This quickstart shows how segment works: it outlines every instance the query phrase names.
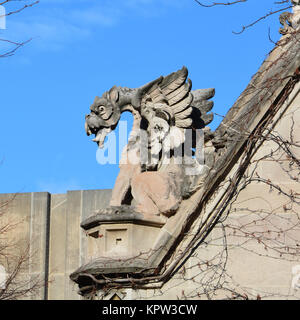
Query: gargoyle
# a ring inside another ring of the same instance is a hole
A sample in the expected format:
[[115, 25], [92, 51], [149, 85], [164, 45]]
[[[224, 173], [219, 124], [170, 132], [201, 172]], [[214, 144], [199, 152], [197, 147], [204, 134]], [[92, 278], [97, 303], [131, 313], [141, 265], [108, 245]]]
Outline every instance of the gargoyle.
[[136, 212], [142, 213], [146, 218], [161, 215], [168, 217], [175, 213], [184, 196], [193, 189], [191, 176], [185, 174], [187, 167], [192, 168], [200, 166], [193, 155], [189, 157], [189, 161], [178, 162], [178, 155], [187, 141], [186, 129], [190, 129], [192, 133], [189, 137], [190, 143], [190, 149], [196, 148], [196, 131], [211, 122], [213, 118], [213, 113], [206, 114], [213, 106], [213, 102], [207, 100], [214, 96], [214, 89], [203, 89], [191, 91], [192, 84], [190, 79], [187, 80], [188, 71], [185, 67], [165, 77], [161, 77], [139, 88], [133, 89], [114, 86], [100, 97], [96, 97], [90, 109], [90, 114], [86, 116], [85, 128], [88, 135], [95, 134], [94, 141], [102, 148], [107, 134], [116, 128], [122, 112], [129, 111], [133, 114], [134, 120], [128, 143], [123, 152], [120, 164], [120, 171], [114, 186], [110, 203], [111, 208], [132, 204]]

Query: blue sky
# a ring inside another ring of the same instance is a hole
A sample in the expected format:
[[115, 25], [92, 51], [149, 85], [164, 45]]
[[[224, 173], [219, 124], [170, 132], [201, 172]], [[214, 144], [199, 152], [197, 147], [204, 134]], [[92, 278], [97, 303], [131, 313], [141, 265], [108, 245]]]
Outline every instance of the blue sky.
[[[112, 188], [118, 172], [118, 165], [99, 165], [96, 160], [97, 145], [84, 132], [84, 117], [96, 95], [100, 95], [114, 85], [132, 87], [138, 87], [162, 75], [166, 75], [186, 65], [193, 83], [193, 89], [216, 87], [214, 113], [225, 115], [258, 69], [273, 45], [268, 38], [268, 28], [273, 40], [278, 40], [278, 15], [265, 20], [240, 35], [234, 35], [231, 31], [239, 31], [243, 25], [251, 22], [276, 6], [271, 0], [253, 0], [248, 3], [227, 7], [202, 8], [192, 0], [41, 0], [39, 4], [7, 19], [7, 30], [0, 30], [0, 36], [16, 41], [32, 38], [31, 42], [17, 51], [14, 56], [0, 60], [1, 89], [0, 104], [0, 160], [1, 193], [48, 191], [52, 193], [60, 193], [68, 190]], [[216, 116], [210, 128], [215, 129], [222, 119]], [[122, 119], [132, 119], [125, 115]]]

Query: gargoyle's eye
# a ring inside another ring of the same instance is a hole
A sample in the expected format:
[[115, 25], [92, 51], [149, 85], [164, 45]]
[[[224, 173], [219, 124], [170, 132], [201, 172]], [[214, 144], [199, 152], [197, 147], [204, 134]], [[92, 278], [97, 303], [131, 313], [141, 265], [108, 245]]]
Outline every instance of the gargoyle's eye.
[[101, 112], [105, 111], [105, 107], [103, 106], [99, 106], [98, 109], [99, 112]]

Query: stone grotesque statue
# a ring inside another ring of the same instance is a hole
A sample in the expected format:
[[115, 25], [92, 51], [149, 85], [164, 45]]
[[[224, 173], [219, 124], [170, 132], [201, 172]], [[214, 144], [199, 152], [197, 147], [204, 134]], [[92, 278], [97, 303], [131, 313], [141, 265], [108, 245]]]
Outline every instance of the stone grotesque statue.
[[293, 8], [293, 13], [289, 12], [284, 12], [281, 14], [279, 19], [281, 24], [283, 27], [279, 29], [279, 33], [283, 35], [287, 34], [294, 31], [299, 27], [300, 23], [300, 0], [291, 0], [291, 1]]
[[[86, 116], [85, 128], [88, 135], [95, 134], [94, 140], [100, 148], [103, 147], [106, 135], [116, 128], [122, 112], [129, 111], [133, 114], [134, 121], [128, 143], [123, 152], [120, 164], [120, 172], [116, 180], [109, 207], [105, 212], [112, 213], [117, 210], [123, 210], [127, 207], [143, 214], [145, 218], [152, 218], [160, 215], [168, 217], [175, 213], [182, 199], [192, 191], [195, 182], [193, 169], [199, 169], [199, 163], [193, 154], [196, 147], [196, 135], [197, 129], [202, 129], [212, 121], [213, 115], [207, 113], [213, 107], [213, 102], [207, 100], [214, 96], [214, 89], [203, 89], [191, 91], [191, 80], [187, 79], [188, 73], [187, 67], [184, 68], [165, 77], [161, 77], [139, 88], [133, 89], [114, 86], [100, 97], [96, 97], [90, 109], [90, 114]], [[184, 143], [192, 153], [188, 156], [181, 152], [184, 148]], [[192, 174], [187, 173], [189, 168]]]

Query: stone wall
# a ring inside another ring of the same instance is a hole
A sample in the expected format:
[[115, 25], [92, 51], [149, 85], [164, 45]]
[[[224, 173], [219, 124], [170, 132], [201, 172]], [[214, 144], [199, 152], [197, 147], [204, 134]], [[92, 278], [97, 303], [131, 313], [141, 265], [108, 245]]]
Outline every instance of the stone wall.
[[1, 222], [5, 223], [4, 219], [16, 224], [12, 229], [9, 235], [9, 239], [17, 241], [16, 253], [30, 243], [30, 250], [28, 268], [22, 274], [23, 277], [33, 277], [38, 274], [47, 285], [42, 286], [37, 295], [31, 298], [38, 299], [61, 299], [65, 300], [70, 299], [80, 299], [76, 287], [69, 278], [70, 273], [87, 261], [86, 246], [86, 236], [84, 232], [80, 227], [81, 221], [91, 215], [95, 209], [103, 208], [107, 206], [111, 195], [111, 190], [82, 190], [78, 191], [69, 191], [65, 194], [50, 194], [45, 192], [10, 194], [0, 194], [0, 203], [9, 202], [4, 216]]

